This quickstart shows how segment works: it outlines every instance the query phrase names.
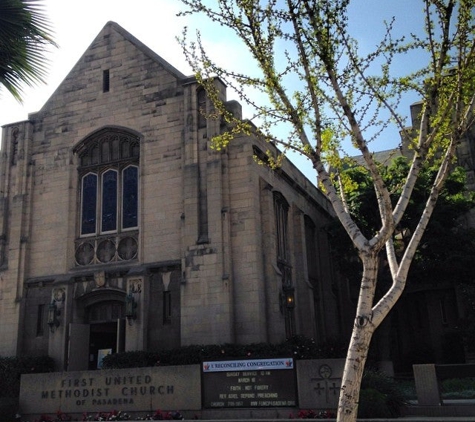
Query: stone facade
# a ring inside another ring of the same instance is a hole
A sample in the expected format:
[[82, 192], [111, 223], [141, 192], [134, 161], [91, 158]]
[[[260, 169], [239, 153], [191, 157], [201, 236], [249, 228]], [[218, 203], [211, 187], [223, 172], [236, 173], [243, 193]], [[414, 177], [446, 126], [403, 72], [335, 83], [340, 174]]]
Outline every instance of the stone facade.
[[[100, 353], [177, 347], [181, 345], [228, 342], [279, 342], [297, 333], [322, 341], [342, 335], [350, 304], [335, 271], [324, 228], [333, 215], [326, 197], [288, 161], [278, 172], [257, 164], [252, 156], [273, 147], [246, 135], [235, 140], [223, 152], [210, 149], [210, 139], [224, 129], [221, 120], [203, 119], [200, 109], [212, 107], [193, 77], [183, 75], [114, 22], [109, 21], [41, 110], [29, 115], [28, 120], [3, 126], [0, 171], [0, 339], [0, 355], [47, 354], [55, 358], [59, 370], [96, 369]], [[240, 105], [230, 100], [228, 106], [238, 118], [241, 113]], [[216, 79], [222, 98], [226, 101], [226, 87]]]

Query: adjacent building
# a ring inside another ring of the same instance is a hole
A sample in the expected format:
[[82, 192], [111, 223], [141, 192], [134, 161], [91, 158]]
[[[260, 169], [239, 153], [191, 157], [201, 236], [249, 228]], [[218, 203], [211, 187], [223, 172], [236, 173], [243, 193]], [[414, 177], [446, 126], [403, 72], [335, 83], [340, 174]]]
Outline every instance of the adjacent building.
[[[473, 306], [471, 302], [473, 275], [473, 269], [467, 268], [464, 279], [448, 278], [442, 281], [433, 279], [434, 270], [427, 269], [424, 275], [424, 280], [413, 280], [409, 271], [408, 282], [403, 294], [376, 334], [372, 344], [378, 358], [382, 360], [390, 360], [393, 364], [394, 370], [399, 373], [411, 373], [413, 364], [430, 363], [459, 363], [473, 361], [473, 352], [463, 339], [468, 320], [473, 320]], [[457, 164], [466, 170], [466, 187], [468, 191], [475, 191], [475, 126], [472, 126], [460, 141], [456, 152]], [[373, 157], [380, 164], [388, 166], [399, 157], [413, 158], [413, 151], [409, 144], [409, 139], [401, 138], [401, 147], [383, 151], [374, 152]], [[409, 133], [420, 126], [420, 116], [422, 109], [422, 102], [412, 103], [410, 110], [411, 126], [407, 128]], [[475, 212], [473, 208], [460, 223], [461, 227], [475, 227]], [[454, 272], [461, 263], [457, 261], [447, 263], [448, 272]], [[353, 157], [357, 165], [366, 165], [362, 156]]]

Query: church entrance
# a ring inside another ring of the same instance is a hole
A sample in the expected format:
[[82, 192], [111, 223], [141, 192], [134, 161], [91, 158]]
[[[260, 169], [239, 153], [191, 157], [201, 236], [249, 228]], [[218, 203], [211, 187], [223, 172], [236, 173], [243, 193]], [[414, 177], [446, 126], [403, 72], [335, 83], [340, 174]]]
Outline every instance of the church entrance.
[[90, 370], [101, 369], [103, 358], [110, 354], [124, 351], [125, 347], [125, 305], [124, 301], [110, 300], [96, 302], [85, 308], [86, 313], [85, 324], [70, 324], [69, 358], [68, 370]]
[[89, 370], [100, 369], [102, 366], [102, 360], [107, 354], [117, 353], [118, 326], [117, 322], [105, 322], [107, 323], [90, 324], [89, 351]]
[[114, 301], [110, 300], [96, 303], [87, 308], [88, 321], [90, 326], [89, 345], [89, 369], [100, 369], [102, 366], [102, 361], [105, 356], [109, 354], [116, 353], [124, 350], [125, 332], [125, 316], [124, 302]]

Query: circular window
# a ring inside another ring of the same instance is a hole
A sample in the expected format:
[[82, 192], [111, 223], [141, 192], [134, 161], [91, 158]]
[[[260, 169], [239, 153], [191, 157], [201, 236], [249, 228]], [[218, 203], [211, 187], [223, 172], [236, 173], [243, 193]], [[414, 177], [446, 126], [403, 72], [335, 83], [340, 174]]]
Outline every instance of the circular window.
[[138, 248], [136, 239], [132, 237], [125, 237], [119, 242], [118, 251], [119, 258], [122, 260], [130, 260], [136, 258]]
[[109, 262], [114, 258], [116, 251], [115, 245], [113, 241], [109, 239], [108, 239], [101, 241], [98, 246], [97, 255], [98, 260], [103, 263], [105, 263]]
[[82, 243], [77, 247], [75, 255], [77, 264], [80, 265], [87, 265], [91, 263], [94, 257], [94, 248], [92, 244], [88, 242], [83, 242], [85, 243]]

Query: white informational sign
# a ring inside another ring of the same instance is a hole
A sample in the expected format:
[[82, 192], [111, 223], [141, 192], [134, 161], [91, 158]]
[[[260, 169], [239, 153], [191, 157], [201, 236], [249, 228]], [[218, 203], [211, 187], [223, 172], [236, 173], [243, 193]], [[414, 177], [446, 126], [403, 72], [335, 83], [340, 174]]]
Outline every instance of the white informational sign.
[[104, 357], [110, 354], [112, 354], [112, 349], [99, 349], [98, 352], [97, 368], [100, 369], [102, 368], [103, 362]]
[[213, 361], [203, 362], [203, 372], [223, 372], [230, 371], [263, 370], [290, 369], [294, 369], [293, 358], [277, 358], [275, 359], [263, 359], [241, 360], [217, 361]]

